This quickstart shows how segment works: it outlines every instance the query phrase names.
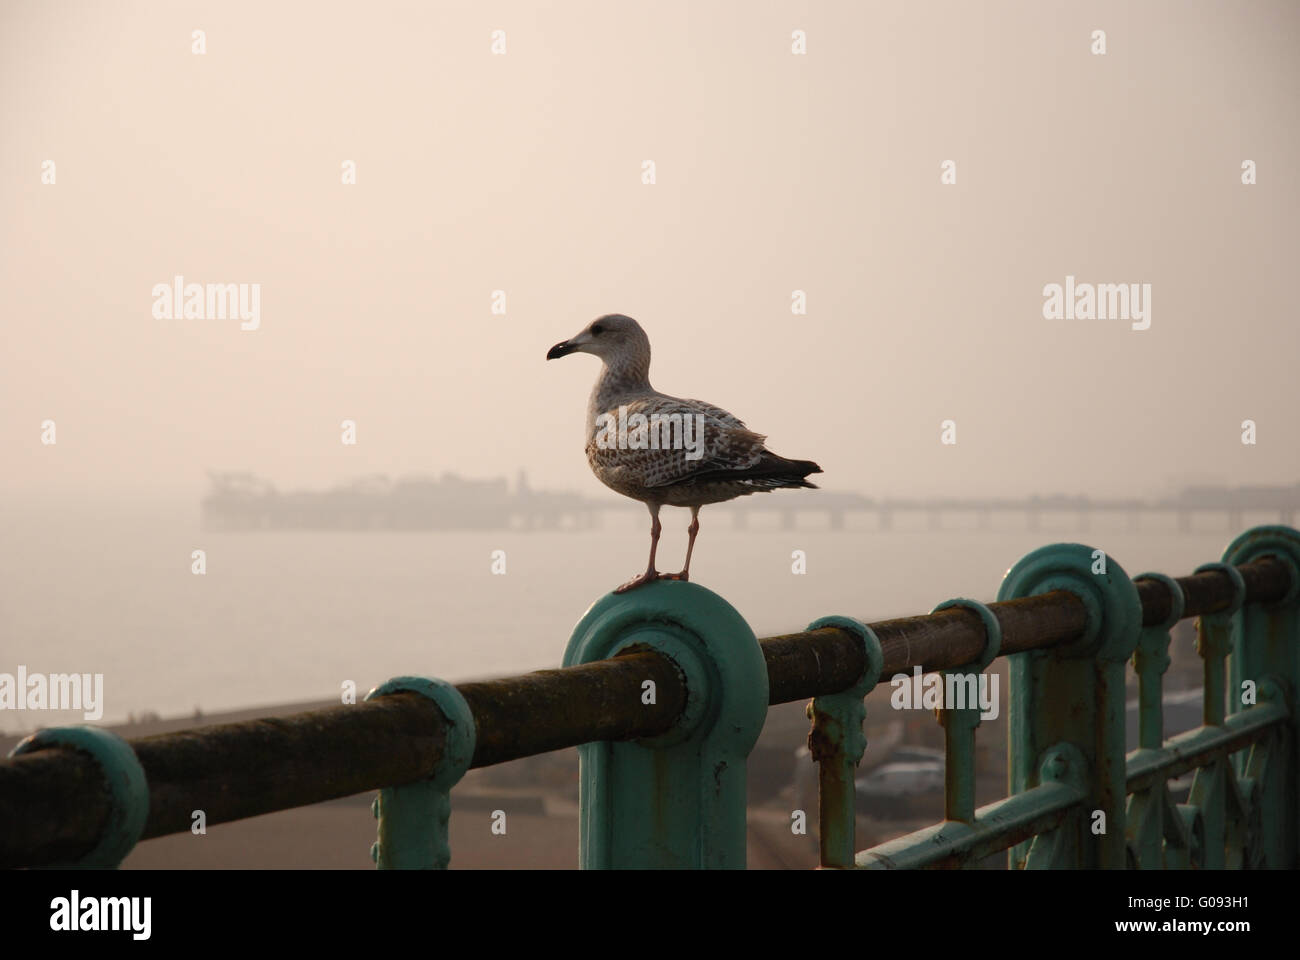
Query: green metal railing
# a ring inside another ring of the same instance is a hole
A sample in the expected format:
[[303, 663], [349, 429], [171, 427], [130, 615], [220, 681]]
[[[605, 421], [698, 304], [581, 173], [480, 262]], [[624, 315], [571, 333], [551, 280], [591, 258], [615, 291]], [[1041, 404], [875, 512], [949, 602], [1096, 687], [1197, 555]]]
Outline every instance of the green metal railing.
[[[744, 867], [746, 851], [745, 767], [770, 705], [811, 698], [809, 746], [818, 767], [821, 865], [864, 868], [966, 866], [1006, 850], [1010, 867], [1295, 867], [1300, 861], [1300, 760], [1295, 697], [1300, 685], [1300, 532], [1270, 525], [1238, 536], [1218, 562], [1178, 579], [1151, 573], [1131, 579], [1110, 556], [1075, 543], [1034, 550], [1006, 574], [996, 603], [950, 600], [928, 615], [867, 624], [849, 617], [823, 617], [801, 633], [758, 640], [731, 605], [699, 585], [665, 581], [596, 602], [576, 626], [560, 669], [459, 686], [419, 677], [396, 678], [354, 705], [126, 741], [90, 726], [46, 729], [23, 741], [0, 767], [0, 866], [117, 866], [139, 840], [189, 830], [196, 809], [210, 825], [378, 789], [378, 839], [371, 852], [380, 868], [447, 867], [450, 792], [466, 770], [577, 745], [581, 763], [579, 864], [584, 867]], [[913, 669], [977, 675], [1002, 656], [1010, 659], [1008, 798], [978, 809], [974, 805], [977, 708], [967, 704], [940, 710], [946, 745], [944, 822], [861, 852], [856, 847], [855, 771], [866, 749], [864, 696], [882, 680]], [[1173, 623], [1194, 615], [1205, 676], [1203, 726], [1165, 741], [1162, 728], [1161, 688]], [[1125, 756], [1125, 664], [1133, 660], [1140, 708], [1140, 747]], [[1175, 803], [1168, 782], [1195, 770], [1187, 803]]]

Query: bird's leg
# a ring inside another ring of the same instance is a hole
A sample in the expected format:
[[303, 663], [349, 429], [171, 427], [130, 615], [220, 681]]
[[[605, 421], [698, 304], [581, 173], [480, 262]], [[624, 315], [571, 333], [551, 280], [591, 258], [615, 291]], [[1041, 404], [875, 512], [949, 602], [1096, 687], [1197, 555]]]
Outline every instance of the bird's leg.
[[684, 568], [679, 574], [664, 574], [658, 575], [664, 579], [685, 581], [689, 581], [689, 566], [695, 540], [699, 530], [698, 514], [699, 506], [690, 507], [692, 514], [692, 520], [688, 528], [688, 546]]
[[628, 591], [657, 579], [659, 575], [655, 568], [655, 560], [657, 545], [661, 531], [661, 524], [659, 518], [660, 504], [647, 504], [652, 517], [650, 553], [647, 569], [643, 574], [617, 587], [613, 592], [620, 594]]

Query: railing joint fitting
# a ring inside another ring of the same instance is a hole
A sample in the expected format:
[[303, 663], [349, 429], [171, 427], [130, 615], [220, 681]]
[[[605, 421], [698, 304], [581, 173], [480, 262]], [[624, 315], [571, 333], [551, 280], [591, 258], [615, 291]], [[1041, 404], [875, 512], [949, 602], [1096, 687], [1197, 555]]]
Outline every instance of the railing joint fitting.
[[75, 861], [50, 867], [117, 868], [141, 838], [148, 817], [150, 802], [148, 782], [143, 768], [133, 749], [124, 739], [104, 729], [84, 725], [52, 728], [39, 731], [20, 741], [10, 753], [11, 757], [51, 748], [67, 748], [87, 754], [97, 763], [111, 799], [109, 818], [96, 846]]

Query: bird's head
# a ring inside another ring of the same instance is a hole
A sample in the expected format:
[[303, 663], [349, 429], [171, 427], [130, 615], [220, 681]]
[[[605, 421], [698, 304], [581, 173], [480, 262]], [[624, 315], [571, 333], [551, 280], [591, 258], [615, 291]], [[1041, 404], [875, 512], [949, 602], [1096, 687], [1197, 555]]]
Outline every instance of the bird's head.
[[609, 314], [594, 320], [575, 336], [552, 347], [547, 354], [548, 361], [579, 352], [589, 353], [599, 357], [610, 365], [615, 365], [612, 361], [644, 357], [648, 366], [649, 343], [646, 335], [638, 323], [631, 318], [620, 314]]

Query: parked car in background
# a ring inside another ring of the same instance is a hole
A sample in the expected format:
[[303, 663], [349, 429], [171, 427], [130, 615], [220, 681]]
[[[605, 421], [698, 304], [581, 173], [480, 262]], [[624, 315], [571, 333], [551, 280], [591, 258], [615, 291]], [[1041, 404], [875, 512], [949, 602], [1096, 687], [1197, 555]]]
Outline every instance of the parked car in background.
[[896, 816], [905, 814], [910, 806], [919, 798], [942, 793], [944, 785], [944, 764], [941, 758], [928, 757], [914, 760], [893, 760], [871, 771], [855, 781], [858, 811], [879, 816]]

